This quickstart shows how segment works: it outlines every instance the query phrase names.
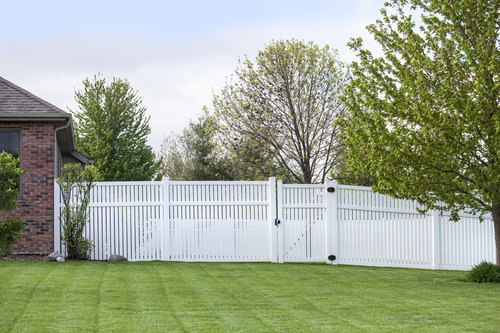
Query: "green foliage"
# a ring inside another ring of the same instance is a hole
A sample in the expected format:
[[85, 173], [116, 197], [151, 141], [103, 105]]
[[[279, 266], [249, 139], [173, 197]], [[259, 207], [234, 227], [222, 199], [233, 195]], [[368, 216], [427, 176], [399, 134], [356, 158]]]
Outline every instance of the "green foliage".
[[[374, 190], [400, 198], [415, 200], [428, 209], [451, 210], [453, 220], [458, 220], [458, 211], [463, 210], [481, 214], [492, 213], [494, 219], [498, 262], [500, 264], [500, 125], [500, 38], [500, 1], [392, 0], [381, 10], [382, 18], [368, 28], [382, 48], [383, 56], [378, 58], [363, 47], [361, 39], [352, 39], [350, 47], [357, 51], [359, 60], [352, 65], [353, 80], [345, 91], [345, 102], [350, 111], [350, 117], [340, 122], [346, 134], [344, 138], [349, 152], [348, 162], [357, 176], [377, 178]], [[420, 28], [409, 13], [416, 8], [422, 13]]]
[[163, 140], [161, 151], [163, 173], [168, 176], [170, 180], [232, 180], [231, 173], [223, 159], [219, 156], [211, 139], [212, 135], [208, 128], [211, 121], [210, 117], [206, 116], [200, 117], [196, 123], [190, 122], [189, 127], [183, 130], [181, 135], [172, 134]]
[[253, 181], [267, 180], [271, 177], [275, 177], [289, 183], [296, 182], [296, 179], [290, 177], [289, 173], [280, 168], [273, 155], [269, 153], [270, 149], [264, 142], [259, 143], [245, 136], [241, 136], [233, 139], [231, 152], [222, 150], [222, 154], [227, 154], [226, 161], [227, 169], [230, 170], [234, 180]]
[[60, 216], [60, 220], [62, 225], [62, 240], [66, 248], [67, 254], [67, 258], [74, 259], [88, 259], [93, 248], [93, 244], [82, 235], [86, 224], [89, 218], [89, 207], [91, 190], [94, 186], [99, 177], [99, 174], [96, 167], [87, 165], [83, 168], [78, 164], [66, 164], [62, 170], [62, 177], [57, 177], [57, 182], [60, 187], [64, 205]]
[[230, 157], [242, 157], [242, 167], [249, 167], [248, 172], [240, 168], [240, 173], [246, 177], [247, 173], [255, 172], [264, 174], [275, 171], [285, 174], [287, 178], [299, 183], [324, 182], [329, 172], [335, 165], [341, 145], [338, 134], [340, 130], [333, 120], [344, 117], [345, 107], [338, 99], [348, 79], [344, 66], [337, 58], [337, 52], [326, 46], [322, 49], [313, 43], [307, 43], [295, 40], [272, 41], [264, 51], [260, 51], [254, 63], [248, 59], [240, 63], [235, 72], [237, 79], [228, 81], [219, 95], [214, 96], [215, 137], [219, 146], [228, 151]]
[[76, 122], [76, 143], [78, 151], [93, 160], [101, 175], [103, 181], [133, 181], [152, 180], [159, 169], [160, 163], [155, 161], [155, 156], [151, 147], [147, 145], [147, 137], [150, 133], [149, 118], [146, 114], [146, 108], [141, 106], [142, 100], [132, 88], [127, 80], [116, 78], [108, 85], [102, 76], [95, 76], [93, 81], [83, 80], [84, 89], [76, 92], [76, 99], [80, 110], [75, 112]]
[[1, 152], [0, 155], [0, 211], [6, 212], [11, 210], [16, 207], [16, 198], [19, 194], [19, 189], [18, 191], [17, 185], [19, 181], [19, 177], [25, 173], [18, 167], [19, 163], [19, 159], [12, 156], [12, 155], [5, 152]]
[[208, 127], [211, 120], [209, 117], [200, 118], [198, 123], [190, 123], [190, 127], [189, 129], [193, 135], [192, 139], [190, 143], [192, 151], [192, 168], [186, 170], [186, 180], [231, 180], [230, 171], [225, 169], [223, 164], [216, 154], [214, 145], [211, 140], [212, 134], [208, 131]]
[[23, 220], [21, 219], [6, 218], [6, 221], [0, 221], [0, 257], [7, 255], [12, 253], [12, 245], [13, 245], [20, 241], [22, 237], [20, 233], [24, 226]]
[[330, 178], [334, 179], [340, 184], [344, 185], [365, 186], [374, 186], [377, 182], [375, 177], [359, 176], [349, 168], [345, 161], [341, 161], [330, 174]]
[[479, 264], [474, 266], [472, 270], [468, 273], [466, 277], [466, 281], [471, 282], [481, 283], [496, 282], [500, 282], [500, 267], [494, 264], [489, 262], [484, 261]]
[[21, 236], [20, 232], [24, 228], [24, 224], [22, 220], [9, 217], [9, 212], [16, 207], [16, 198], [19, 194], [18, 185], [19, 177], [25, 173], [18, 167], [20, 160], [5, 152], [0, 153], [0, 257], [11, 253], [11, 246], [21, 240]]

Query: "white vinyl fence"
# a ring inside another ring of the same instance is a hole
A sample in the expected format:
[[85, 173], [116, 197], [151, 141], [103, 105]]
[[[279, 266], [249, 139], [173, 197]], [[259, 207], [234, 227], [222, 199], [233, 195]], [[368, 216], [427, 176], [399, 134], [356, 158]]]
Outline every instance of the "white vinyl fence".
[[[495, 262], [495, 250], [493, 224], [489, 215], [482, 224], [477, 217], [463, 214], [460, 222], [449, 222], [449, 214], [438, 212], [418, 213], [414, 202], [395, 199], [371, 192], [371, 188], [339, 185], [335, 182], [319, 185], [288, 185], [272, 178], [268, 181], [254, 182], [180, 182], [167, 180], [156, 182], [103, 182], [96, 185], [91, 195], [90, 218], [84, 234], [96, 245], [90, 258], [104, 261], [112, 254], [124, 255], [130, 260], [217, 261], [326, 262], [337, 264], [464, 270], [484, 260]], [[60, 240], [61, 228], [59, 217], [62, 207], [59, 188], [56, 184], [55, 197], [55, 249], [64, 252], [64, 247]], [[333, 255], [337, 258], [332, 261], [327, 258]]]
[[369, 187], [341, 186], [337, 187], [336, 222], [338, 251], [338, 259], [340, 264], [441, 269], [466, 270], [484, 260], [495, 262], [494, 226], [490, 215], [481, 224], [478, 217], [462, 214], [460, 222], [451, 222], [446, 212], [429, 212], [423, 215], [416, 211], [417, 204], [411, 201], [394, 199], [389, 196], [373, 193]]
[[[84, 235], [94, 243], [95, 248], [90, 259], [105, 260], [112, 254], [120, 254], [131, 260], [222, 261], [272, 261], [271, 241], [272, 227], [275, 217], [275, 207], [269, 203], [275, 202], [275, 182], [185, 182], [177, 182], [165, 180], [161, 182], [100, 182], [92, 189], [90, 208], [90, 219]], [[59, 205], [56, 209], [55, 248], [64, 250], [60, 240], [61, 225], [58, 221], [61, 208], [59, 189], [56, 185], [56, 201]]]

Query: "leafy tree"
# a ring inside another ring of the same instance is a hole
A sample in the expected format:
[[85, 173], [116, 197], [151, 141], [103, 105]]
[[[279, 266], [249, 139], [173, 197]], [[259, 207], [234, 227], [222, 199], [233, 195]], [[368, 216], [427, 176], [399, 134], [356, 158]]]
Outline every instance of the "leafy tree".
[[172, 180], [230, 180], [232, 179], [229, 171], [217, 153], [214, 145], [211, 140], [212, 135], [209, 129], [211, 120], [210, 117], [200, 117], [196, 123], [190, 122], [188, 128], [184, 129], [181, 135], [172, 134], [163, 140], [161, 151], [163, 172]]
[[93, 161], [100, 173], [103, 181], [132, 181], [151, 180], [159, 170], [159, 163], [155, 161], [155, 157], [152, 149], [147, 143], [147, 137], [151, 131], [149, 125], [149, 117], [145, 114], [146, 108], [141, 106], [142, 100], [132, 88], [126, 79], [115, 78], [108, 86], [103, 76], [94, 76], [94, 81], [83, 80], [84, 89], [76, 92], [76, 100], [79, 106], [79, 111], [75, 112], [77, 121], [75, 129], [77, 150]]
[[214, 136], [216, 125], [210, 116], [206, 115], [199, 118], [197, 122], [190, 122], [189, 126], [183, 130], [182, 134], [174, 134], [164, 137], [160, 153], [162, 160], [162, 172], [173, 180], [262, 180], [279, 174], [279, 170], [271, 160], [263, 147], [257, 146], [248, 140], [240, 139], [230, 144], [247, 145], [243, 147], [238, 147], [238, 154], [233, 154], [225, 147], [217, 146], [218, 141], [214, 140]]
[[83, 168], [78, 164], [66, 164], [62, 170], [62, 176], [55, 179], [60, 187], [64, 206], [61, 213], [60, 218], [63, 227], [62, 240], [66, 247], [67, 258], [74, 259], [88, 259], [93, 248], [93, 244], [90, 240], [83, 236], [85, 226], [89, 219], [89, 211], [90, 195], [91, 191], [99, 177], [97, 167], [88, 165]]
[[164, 136], [160, 151], [160, 155], [162, 163], [161, 168], [161, 173], [168, 177], [169, 179], [178, 181], [187, 179], [186, 172], [187, 170], [192, 168], [192, 153], [189, 149], [190, 147], [188, 137], [188, 129], [184, 129], [182, 134], [176, 134], [172, 132], [169, 136]]
[[[500, 265], [500, 64], [499, 38], [500, 20], [500, 2], [495, 0], [473, 1], [419, 0], [393, 0], [381, 11], [382, 19], [367, 27], [383, 50], [383, 57], [374, 57], [371, 52], [363, 48], [361, 39], [353, 39], [350, 44], [351, 48], [358, 51], [359, 62], [353, 64], [353, 80], [346, 91], [346, 103], [352, 114], [344, 123], [349, 154], [349, 163], [359, 175], [375, 175], [379, 182], [373, 187], [376, 191], [400, 198], [416, 200], [428, 209], [450, 210], [457, 221], [460, 209], [482, 214], [492, 213], [495, 229], [497, 265]], [[419, 31], [410, 14], [412, 9], [420, 10], [422, 19]]]
[[232, 142], [227, 142], [229, 149], [225, 149], [221, 147], [221, 153], [227, 155], [226, 160], [226, 164], [232, 175], [235, 180], [245, 180], [249, 181], [266, 180], [271, 177], [275, 177], [286, 182], [293, 182], [288, 173], [284, 172], [278, 165], [273, 155], [269, 154], [270, 148], [263, 142], [258, 142], [247, 136], [241, 136], [232, 140]]
[[19, 159], [3, 151], [0, 155], [0, 257], [11, 253], [11, 246], [21, 240], [21, 231], [24, 227], [23, 220], [9, 217], [9, 212], [13, 210], [16, 206], [16, 197], [20, 194], [17, 185], [19, 181], [19, 177], [25, 173], [18, 167], [19, 163]]
[[[322, 49], [313, 43], [291, 40], [273, 42], [257, 55], [255, 63], [247, 59], [239, 64], [235, 72], [237, 79], [228, 81], [219, 96], [214, 96], [213, 102], [218, 130], [217, 138], [221, 145], [237, 156], [244, 150], [250, 148], [265, 148], [268, 155], [289, 178], [299, 183], [323, 182], [335, 163], [340, 143], [338, 139], [338, 127], [333, 121], [344, 116], [345, 108], [338, 98], [347, 80], [344, 65], [337, 58], [337, 52], [326, 46]], [[244, 139], [244, 144], [233, 144], [240, 139]]]
[[329, 178], [335, 179], [340, 184], [346, 185], [365, 186], [373, 186], [376, 182], [376, 178], [372, 176], [361, 176], [357, 174], [350, 168], [345, 159], [341, 159], [339, 163], [331, 173]]

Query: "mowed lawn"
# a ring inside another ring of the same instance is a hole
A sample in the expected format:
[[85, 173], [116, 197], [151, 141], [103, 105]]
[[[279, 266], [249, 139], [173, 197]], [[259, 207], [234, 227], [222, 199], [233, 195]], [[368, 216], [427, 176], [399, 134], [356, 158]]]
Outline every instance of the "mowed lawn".
[[38, 262], [5, 262], [0, 262], [0, 332], [239, 332], [500, 332], [500, 284], [477, 284], [461, 282], [466, 272], [378, 268], [316, 264], [226, 263], [126, 262], [74, 262], [60, 263]]

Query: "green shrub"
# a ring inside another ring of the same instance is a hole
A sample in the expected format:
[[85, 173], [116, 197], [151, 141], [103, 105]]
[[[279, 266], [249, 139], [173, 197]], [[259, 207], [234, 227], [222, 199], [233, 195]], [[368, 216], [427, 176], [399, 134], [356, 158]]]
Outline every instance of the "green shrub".
[[20, 219], [11, 219], [9, 218], [5, 221], [0, 223], [0, 257], [7, 255], [12, 253], [12, 248], [11, 250], [12, 245], [20, 241], [21, 237], [20, 233], [24, 226], [24, 222]]
[[18, 190], [17, 185], [19, 181], [19, 177], [25, 173], [18, 167], [19, 163], [19, 159], [12, 156], [12, 155], [2, 151], [0, 154], [0, 211], [7, 212], [15, 208], [16, 206], [16, 198], [19, 194]]
[[22, 219], [14, 219], [9, 217], [9, 212], [16, 207], [16, 198], [19, 194], [18, 185], [19, 177], [25, 173], [18, 168], [19, 163], [19, 159], [5, 152], [1, 152], [0, 155], [0, 257], [12, 253], [11, 246], [20, 241], [21, 237], [20, 233], [24, 226]]
[[481, 283], [494, 282], [500, 282], [500, 267], [493, 264], [489, 262], [484, 261], [479, 264], [474, 266], [472, 270], [468, 274], [466, 277], [466, 281], [471, 282]]
[[93, 246], [92, 242], [83, 236], [84, 229], [89, 217], [89, 207], [91, 190], [95, 184], [99, 176], [96, 167], [87, 165], [82, 169], [79, 164], [66, 164], [62, 170], [62, 177], [58, 177], [56, 180], [61, 189], [61, 194], [64, 204], [60, 217], [62, 228], [62, 235], [61, 239], [66, 247], [67, 258], [72, 259], [89, 259]]

